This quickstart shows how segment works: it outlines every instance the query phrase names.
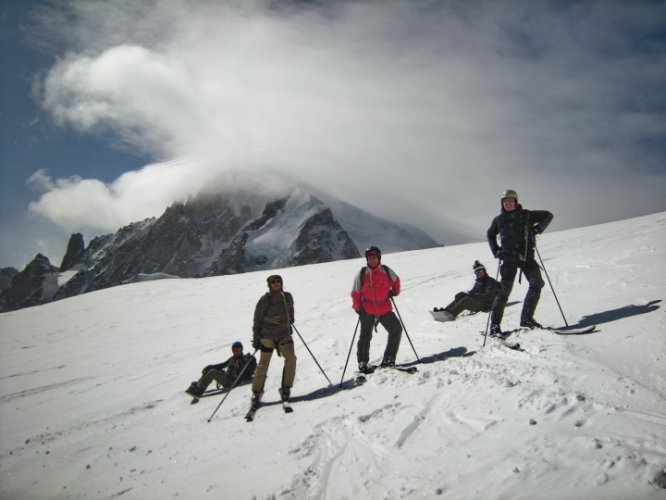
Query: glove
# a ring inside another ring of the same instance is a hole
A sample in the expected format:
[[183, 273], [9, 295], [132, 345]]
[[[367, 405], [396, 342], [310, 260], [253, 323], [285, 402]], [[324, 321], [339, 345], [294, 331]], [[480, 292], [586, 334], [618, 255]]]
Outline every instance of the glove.
[[536, 223], [531, 227], [533, 234], [537, 235], [542, 233], [542, 229], [539, 223]]
[[356, 309], [355, 308], [355, 312], [360, 316], [366, 315], [365, 314], [365, 312], [362, 307], [360, 307]]
[[208, 371], [212, 369], [213, 367], [212, 365], [208, 365], [204, 367], [202, 371], [202, 375], [205, 375]]
[[454, 296], [456, 301], [460, 300], [464, 297], [468, 295], [467, 294], [466, 292], [460, 292]]
[[497, 259], [504, 260], [509, 260], [513, 257], [510, 251], [501, 248], [496, 252], [495, 256]]
[[388, 297], [389, 299], [394, 297], [395, 295], [393, 290], [389, 290], [388, 295]]
[[255, 350], [260, 348], [261, 344], [259, 339], [253, 339], [251, 344], [252, 346]]

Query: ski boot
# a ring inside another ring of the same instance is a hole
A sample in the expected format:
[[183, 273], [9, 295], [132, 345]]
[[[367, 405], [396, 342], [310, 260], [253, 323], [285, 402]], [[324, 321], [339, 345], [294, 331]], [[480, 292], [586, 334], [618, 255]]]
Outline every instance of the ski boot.
[[261, 392], [253, 392], [251, 399], [251, 410], [257, 410], [260, 405], [261, 398], [263, 393], [263, 391]]
[[195, 398], [199, 398], [203, 393], [204, 391], [198, 387], [197, 382], [192, 382], [188, 389], [185, 392], [189, 395]]
[[364, 374], [368, 374], [372, 372], [371, 368], [369, 367], [368, 362], [362, 361], [358, 363], [358, 369], [359, 373]]
[[289, 402], [290, 392], [290, 388], [286, 387], [281, 387], [279, 390], [280, 397], [282, 402]]
[[505, 334], [503, 333], [499, 324], [491, 324], [489, 333], [490, 337], [504, 338]]
[[280, 387], [279, 392], [282, 402], [283, 410], [285, 413], [289, 413], [294, 412], [289, 399], [290, 397], [290, 388], [286, 387]]
[[383, 359], [380, 365], [383, 368], [389, 367], [390, 368], [395, 367], [395, 360], [393, 357], [389, 356]]
[[539, 329], [543, 328], [541, 324], [539, 324], [533, 317], [529, 317], [527, 318], [522, 318], [520, 322], [520, 326], [522, 327], [531, 328], [529, 329], [539, 328]]

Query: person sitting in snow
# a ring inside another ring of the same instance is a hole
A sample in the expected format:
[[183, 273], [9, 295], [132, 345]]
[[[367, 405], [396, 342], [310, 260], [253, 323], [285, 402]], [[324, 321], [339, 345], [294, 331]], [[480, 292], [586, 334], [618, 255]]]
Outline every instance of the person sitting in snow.
[[391, 298], [400, 294], [400, 279], [392, 269], [385, 265], [381, 265], [381, 251], [375, 245], [366, 250], [365, 254], [367, 266], [363, 267], [355, 277], [351, 294], [353, 308], [360, 318], [360, 333], [357, 348], [357, 357], [359, 372], [366, 373], [371, 369], [368, 365], [370, 345], [372, 337], [372, 330], [380, 323], [388, 332], [388, 338], [381, 366], [386, 367], [395, 366], [395, 361], [401, 340], [402, 326], [392, 309]]
[[243, 354], [243, 346], [241, 342], [237, 341], [232, 344], [232, 357], [222, 363], [207, 366], [203, 368], [201, 378], [197, 381], [192, 383], [186, 391], [186, 393], [196, 398], [200, 397], [205, 391], [209, 384], [215, 379], [218, 385], [227, 389], [231, 388], [234, 382], [242, 372], [242, 376], [238, 381], [237, 385], [248, 383], [252, 380], [257, 363], [256, 359], [251, 353]]
[[475, 283], [472, 289], [467, 292], [460, 292], [456, 294], [454, 300], [443, 309], [439, 309], [435, 308], [434, 310], [443, 312], [446, 320], [454, 320], [459, 314], [465, 310], [473, 312], [477, 312], [481, 311], [486, 312], [490, 311], [497, 291], [499, 287], [499, 283], [487, 274], [485, 266], [476, 260], [473, 265], [473, 271], [476, 277]]

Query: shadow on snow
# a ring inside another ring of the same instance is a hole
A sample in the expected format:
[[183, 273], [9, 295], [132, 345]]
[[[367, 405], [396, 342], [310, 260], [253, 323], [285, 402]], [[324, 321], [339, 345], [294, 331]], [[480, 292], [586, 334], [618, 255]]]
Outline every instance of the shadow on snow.
[[654, 300], [643, 305], [637, 305], [633, 304], [614, 309], [585, 316], [575, 325], [570, 325], [571, 328], [585, 327], [607, 323], [655, 311], [661, 306], [657, 305], [661, 302], [661, 299], [657, 300]]

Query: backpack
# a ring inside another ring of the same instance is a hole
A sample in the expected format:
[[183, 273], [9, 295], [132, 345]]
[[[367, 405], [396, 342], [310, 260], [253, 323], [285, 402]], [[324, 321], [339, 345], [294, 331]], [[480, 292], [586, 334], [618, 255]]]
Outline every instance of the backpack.
[[[360, 274], [360, 282], [362, 285], [365, 274], [366, 274], [367, 266], [365, 266], [361, 269]], [[388, 267], [382, 264], [381, 263], [381, 268], [388, 277], [389, 274]]]

